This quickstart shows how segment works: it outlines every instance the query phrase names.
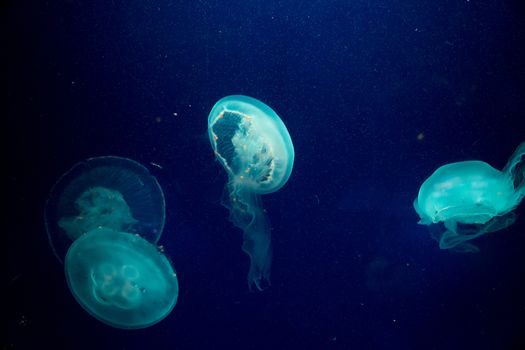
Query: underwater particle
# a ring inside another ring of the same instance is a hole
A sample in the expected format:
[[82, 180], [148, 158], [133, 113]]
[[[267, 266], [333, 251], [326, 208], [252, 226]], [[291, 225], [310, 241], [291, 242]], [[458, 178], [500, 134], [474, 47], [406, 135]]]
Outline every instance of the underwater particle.
[[21, 315], [20, 319], [18, 321], [18, 325], [22, 327], [26, 327], [28, 324], [28, 320], [26, 316], [25, 315]]
[[163, 169], [163, 167], [157, 163], [153, 162], [150, 162], [151, 165], [159, 169]]
[[261, 195], [277, 191], [287, 182], [292, 171], [294, 156], [294, 148], [289, 134], [284, 124], [277, 114], [268, 106], [260, 101], [247, 96], [235, 95], [222, 98], [213, 106], [208, 119], [208, 134], [215, 155], [228, 174], [228, 180], [221, 203], [230, 210], [230, 221], [244, 231], [242, 248], [250, 257], [250, 267], [248, 275], [248, 283], [250, 287], [254, 284], [260, 291], [264, 288], [263, 284], [269, 284], [272, 255], [269, 223], [262, 206]]
[[178, 280], [173, 268], [167, 258], [158, 250], [156, 246], [138, 235], [115, 231], [107, 228], [96, 228], [74, 241], [67, 254], [64, 263], [67, 282], [71, 292], [79, 304], [90, 314], [100, 321], [113, 327], [127, 329], [135, 329], [148, 327], [160, 321], [170, 313], [176, 304], [178, 296]]
[[[476, 252], [480, 249], [471, 243], [467, 242], [484, 234], [501, 230], [515, 223], [516, 217], [513, 211], [520, 203], [525, 195], [525, 142], [519, 145], [502, 171], [497, 170], [485, 162], [479, 161], [466, 161], [448, 164], [439, 168], [422, 184], [417, 197], [414, 201], [413, 205], [420, 218], [419, 224], [429, 226], [431, 233], [438, 242], [441, 249], [452, 249], [463, 252]], [[445, 230], [438, 229], [435, 224], [444, 224]]]

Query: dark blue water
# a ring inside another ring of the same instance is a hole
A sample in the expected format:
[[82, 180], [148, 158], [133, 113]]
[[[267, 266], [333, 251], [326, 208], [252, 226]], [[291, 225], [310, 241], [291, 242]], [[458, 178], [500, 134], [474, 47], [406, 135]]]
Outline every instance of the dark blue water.
[[[511, 228], [476, 239], [480, 254], [460, 254], [440, 250], [413, 210], [412, 203], [422, 182], [441, 164], [478, 158], [501, 170], [517, 145], [525, 139], [525, 10], [519, 1], [375, 1], [195, 1], [9, 1], [1, 7], [3, 110], [5, 140], [4, 257], [2, 316], [7, 324], [7, 337], [2, 339], [2, 349], [64, 348], [69, 349], [520, 349], [525, 343], [525, 209], [517, 208], [518, 220]], [[179, 304], [163, 322], [144, 330], [126, 331], [108, 327], [88, 315], [75, 301], [67, 288], [62, 266], [51, 253], [43, 222], [43, 209], [48, 192], [59, 176], [81, 159], [105, 155], [129, 157], [148, 166], [166, 192], [167, 222], [161, 241], [176, 267], [180, 284]], [[261, 293], [247, 290], [248, 257], [241, 251], [242, 233], [231, 224], [219, 200], [227, 177], [211, 150], [206, 130], [208, 114], [216, 100], [231, 94], [246, 94], [269, 104], [284, 120], [294, 143], [296, 158], [291, 179], [279, 192], [262, 197], [273, 228], [274, 257], [271, 288]]]

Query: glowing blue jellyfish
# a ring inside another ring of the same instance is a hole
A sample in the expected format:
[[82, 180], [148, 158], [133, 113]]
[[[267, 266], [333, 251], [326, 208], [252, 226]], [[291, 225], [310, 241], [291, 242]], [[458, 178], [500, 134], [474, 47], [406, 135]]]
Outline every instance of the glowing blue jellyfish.
[[58, 180], [51, 190], [45, 209], [45, 222], [50, 244], [57, 258], [62, 261], [71, 243], [83, 234], [99, 227], [104, 227], [119, 231], [139, 234], [152, 243], [157, 242], [163, 230], [165, 217], [165, 202], [162, 190], [157, 181], [144, 166], [130, 159], [111, 156], [91, 158], [76, 164]]
[[173, 309], [177, 301], [179, 288], [177, 277], [169, 261], [155, 246], [138, 235], [115, 231], [107, 228], [95, 228], [74, 241], [67, 253], [64, 264], [68, 285], [74, 297], [87, 312], [102, 322], [114, 327], [128, 329], [133, 329], [149, 327], [166, 317]]
[[521, 143], [517, 148], [502, 171], [498, 171], [485, 162], [479, 161], [467, 161], [448, 164], [437, 169], [422, 185], [414, 202], [414, 207], [420, 218], [419, 224], [427, 225], [443, 223], [446, 229], [443, 233], [438, 232], [436, 238], [439, 242], [440, 248], [468, 252], [475, 252], [479, 249], [472, 244], [467, 242], [484, 234], [500, 230], [514, 223], [516, 217], [512, 211], [519, 205], [525, 195], [525, 143]]
[[260, 291], [269, 282], [272, 254], [271, 245], [270, 226], [262, 206], [261, 195], [277, 191], [286, 183], [292, 171], [294, 156], [292, 141], [284, 124], [279, 117], [270, 107], [251, 97], [237, 95], [224, 97], [215, 104], [209, 115], [208, 122], [208, 131], [212, 147], [216, 156], [228, 174], [228, 181], [223, 195], [222, 204], [230, 210], [230, 221], [244, 231], [244, 240], [242, 248], [249, 256], [251, 261], [248, 277], [249, 286], [255, 285]]

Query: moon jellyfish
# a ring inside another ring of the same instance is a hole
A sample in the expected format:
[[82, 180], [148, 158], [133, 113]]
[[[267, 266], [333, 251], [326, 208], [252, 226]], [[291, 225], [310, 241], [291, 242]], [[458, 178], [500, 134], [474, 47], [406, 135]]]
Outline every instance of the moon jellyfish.
[[156, 246], [138, 235], [122, 232], [118, 232], [108, 228], [99, 227], [89, 232], [74, 241], [67, 253], [64, 264], [67, 282], [74, 297], [87, 312], [102, 322], [114, 327], [128, 329], [135, 329], [148, 327], [158, 322], [167, 316], [175, 306], [178, 296], [178, 282], [176, 274], [167, 258], [158, 250]]
[[223, 193], [222, 204], [230, 210], [229, 220], [244, 232], [242, 249], [250, 258], [250, 267], [248, 275], [248, 284], [250, 288], [254, 285], [261, 291], [269, 283], [272, 256], [270, 226], [262, 206], [261, 195], [277, 191], [286, 183], [292, 171], [294, 156], [294, 150], [290, 136], [284, 124], [276, 113], [267, 105], [251, 97], [237, 95], [224, 97], [216, 103], [209, 114], [208, 123], [208, 131], [212, 147], [217, 158], [228, 174], [228, 182]]
[[516, 218], [513, 211], [520, 203], [525, 195], [525, 142], [518, 146], [501, 172], [483, 161], [466, 161], [448, 164], [437, 169], [422, 185], [414, 202], [414, 207], [420, 218], [419, 224], [430, 225], [442, 223], [445, 228], [444, 232], [435, 230], [431, 225], [431, 231], [438, 241], [441, 249], [452, 249], [465, 252], [475, 252], [479, 249], [468, 241], [474, 239], [484, 234], [501, 230], [513, 224]]
[[52, 189], [45, 207], [45, 224], [51, 246], [58, 259], [62, 261], [71, 243], [85, 233], [99, 227], [104, 227], [119, 231], [139, 234], [152, 243], [157, 242], [163, 230], [165, 217], [165, 202], [162, 190], [157, 181], [144, 166], [130, 159], [112, 156], [91, 158], [76, 164], [59, 179]]

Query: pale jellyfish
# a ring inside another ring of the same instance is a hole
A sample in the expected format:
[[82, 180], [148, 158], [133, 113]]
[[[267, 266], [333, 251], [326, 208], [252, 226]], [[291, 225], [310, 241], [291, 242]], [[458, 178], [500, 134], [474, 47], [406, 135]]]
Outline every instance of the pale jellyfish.
[[512, 211], [519, 205], [525, 195], [525, 143], [521, 143], [517, 148], [502, 171], [497, 170], [485, 162], [479, 161], [466, 161], [448, 164], [437, 169], [422, 185], [414, 202], [414, 207], [420, 218], [419, 224], [428, 225], [443, 223], [447, 230], [435, 234], [441, 248], [472, 252], [478, 251], [477, 247], [467, 242], [486, 233], [498, 231], [514, 223], [516, 216]]
[[105, 227], [113, 230], [139, 234], [152, 243], [156, 243], [159, 239], [164, 227], [165, 217], [165, 202], [163, 192], [157, 180], [144, 166], [133, 160], [127, 158], [112, 156], [102, 156], [88, 159], [76, 164], [62, 176], [52, 188], [45, 209], [45, 222], [50, 244], [57, 258], [62, 262], [70, 245], [83, 234], [99, 227]]
[[215, 104], [209, 115], [208, 122], [208, 131], [212, 147], [216, 156], [228, 174], [228, 182], [223, 193], [222, 204], [230, 210], [230, 221], [244, 232], [242, 249], [249, 255], [251, 261], [248, 276], [248, 283], [250, 287], [254, 284], [260, 291], [269, 283], [272, 256], [270, 226], [262, 206], [261, 195], [277, 191], [286, 183], [291, 174], [294, 160], [294, 150], [290, 136], [284, 124], [276, 113], [267, 105], [251, 97], [237, 95], [224, 97]]
[[173, 309], [177, 301], [179, 289], [177, 276], [169, 260], [156, 246], [137, 234], [115, 231], [105, 227], [99, 227], [82, 235], [72, 243], [65, 258], [65, 270], [67, 282], [71, 292], [80, 305], [90, 314], [100, 321], [116, 328], [131, 329], [146, 328], [164, 319]]

